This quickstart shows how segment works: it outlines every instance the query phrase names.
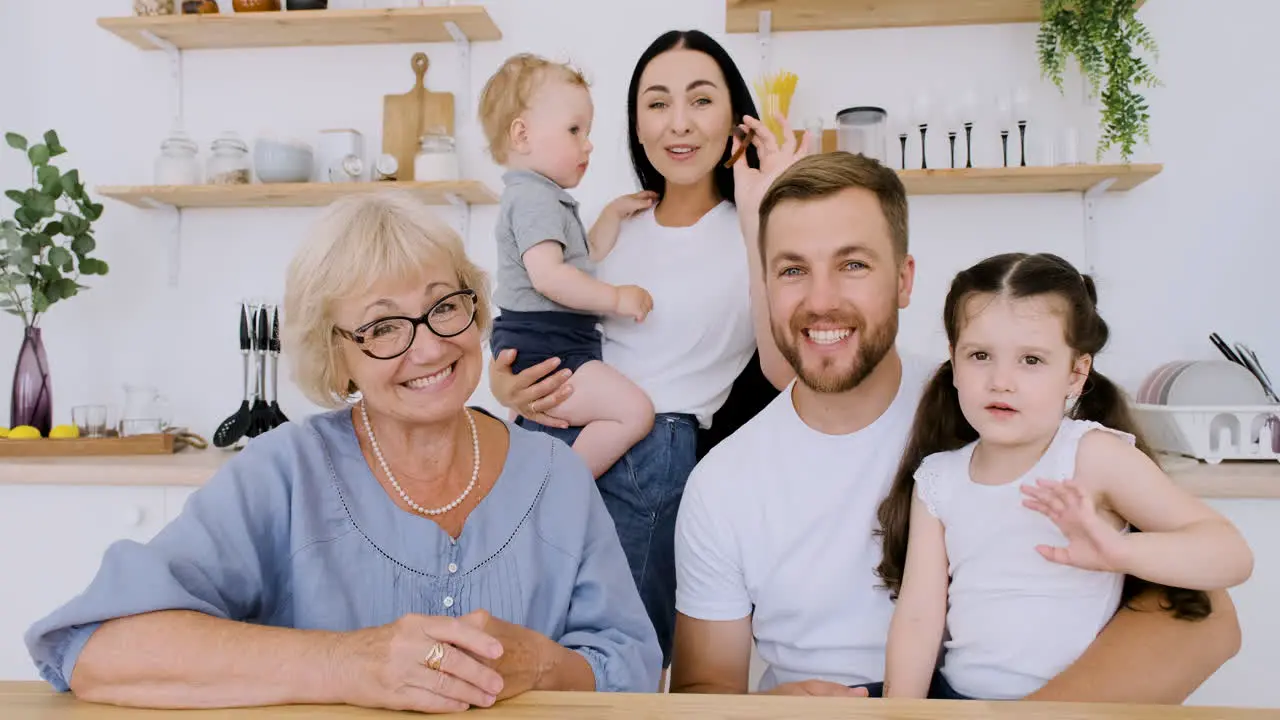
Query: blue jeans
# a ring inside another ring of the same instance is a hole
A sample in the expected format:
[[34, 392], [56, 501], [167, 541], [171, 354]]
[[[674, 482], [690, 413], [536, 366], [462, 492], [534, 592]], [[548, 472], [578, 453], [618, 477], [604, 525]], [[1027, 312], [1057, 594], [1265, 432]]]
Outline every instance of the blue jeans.
[[[935, 671], [927, 694], [928, 699], [957, 700], [966, 700], [973, 699], [960, 694], [954, 690], [940, 672]], [[883, 698], [883, 682], [875, 682], [850, 687], [857, 687], [866, 688], [871, 698]]]
[[[598, 488], [612, 517], [639, 593], [656, 631], [663, 655], [663, 667], [669, 666], [675, 619], [675, 575], [674, 538], [677, 513], [687, 479], [696, 462], [698, 424], [691, 414], [658, 414], [651, 432], [633, 447], [598, 480]], [[519, 418], [516, 423], [528, 429], [546, 432], [571, 445], [581, 428], [556, 429]]]

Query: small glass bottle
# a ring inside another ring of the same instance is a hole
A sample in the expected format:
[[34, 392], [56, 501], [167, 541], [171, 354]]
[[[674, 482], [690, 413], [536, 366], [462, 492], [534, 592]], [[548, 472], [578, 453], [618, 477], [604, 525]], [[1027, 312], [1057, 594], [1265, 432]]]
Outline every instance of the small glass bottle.
[[414, 160], [414, 180], [420, 182], [457, 181], [461, 177], [454, 139], [439, 128], [435, 128], [421, 137], [419, 150]]
[[207, 182], [211, 184], [248, 184], [251, 179], [251, 163], [247, 144], [236, 133], [228, 132], [222, 135], [211, 144], [212, 155], [207, 164]]
[[176, 130], [162, 142], [160, 153], [155, 162], [154, 171], [154, 182], [158, 185], [193, 185], [201, 183], [201, 168], [197, 158], [198, 146], [184, 131]]

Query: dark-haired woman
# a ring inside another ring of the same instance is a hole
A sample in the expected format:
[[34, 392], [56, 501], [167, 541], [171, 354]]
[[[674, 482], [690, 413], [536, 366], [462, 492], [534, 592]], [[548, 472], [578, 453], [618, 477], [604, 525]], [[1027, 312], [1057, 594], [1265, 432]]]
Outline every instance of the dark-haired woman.
[[[641, 56], [631, 78], [628, 99], [630, 157], [643, 192], [617, 199], [603, 212], [592, 230], [593, 242], [617, 240], [597, 273], [605, 282], [641, 285], [654, 296], [654, 309], [642, 324], [607, 319], [604, 324], [604, 359], [647, 392], [658, 414], [653, 431], [599, 479], [599, 487], [613, 518], [668, 666], [675, 618], [674, 526], [685, 483], [698, 457], [752, 416], [792, 379], [793, 372], [775, 347], [764, 306], [758, 252], [753, 242], [759, 198], [773, 178], [795, 159], [795, 139], [779, 146], [753, 142], [732, 169], [724, 166], [738, 147], [733, 131], [742, 126], [763, 133], [747, 84], [722, 46], [701, 31], [671, 31], [656, 39]], [[571, 443], [577, 431], [555, 418], [554, 409], [571, 391], [567, 372], [555, 373], [554, 359], [512, 375], [510, 351], [497, 357], [490, 370], [492, 392], [499, 402], [523, 416], [522, 424], [551, 432]]]

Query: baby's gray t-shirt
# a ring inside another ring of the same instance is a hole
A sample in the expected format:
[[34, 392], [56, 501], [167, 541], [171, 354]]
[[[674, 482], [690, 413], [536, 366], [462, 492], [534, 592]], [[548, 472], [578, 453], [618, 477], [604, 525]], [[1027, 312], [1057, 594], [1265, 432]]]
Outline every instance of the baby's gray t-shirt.
[[562, 244], [565, 262], [593, 276], [596, 267], [590, 258], [586, 232], [578, 213], [578, 203], [569, 193], [549, 178], [533, 171], [513, 170], [503, 174], [504, 189], [495, 231], [498, 247], [498, 266], [495, 302], [500, 309], [516, 311], [557, 311], [590, 314], [584, 311], [563, 306], [540, 294], [533, 286], [523, 260], [523, 253], [539, 243], [550, 239]]

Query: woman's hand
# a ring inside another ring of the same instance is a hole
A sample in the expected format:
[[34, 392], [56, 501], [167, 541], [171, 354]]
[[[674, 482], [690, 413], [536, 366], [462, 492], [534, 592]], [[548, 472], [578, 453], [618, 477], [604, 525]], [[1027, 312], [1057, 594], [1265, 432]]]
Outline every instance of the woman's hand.
[[[500, 694], [509, 694], [502, 675], [487, 665], [503, 655], [503, 644], [475, 624], [448, 617], [409, 614], [386, 625], [351, 632], [342, 637], [335, 657], [332, 678], [341, 687], [340, 696], [343, 703], [364, 707], [425, 712], [458, 712], [473, 706], [490, 707]], [[437, 642], [443, 644], [444, 653], [436, 670], [427, 666], [427, 660]]]
[[[742, 154], [733, 167], [735, 187], [735, 201], [740, 217], [751, 217], [754, 225], [761, 199], [774, 180], [786, 169], [799, 159], [808, 154], [809, 138], [807, 130], [801, 141], [797, 142], [795, 135], [786, 117], [776, 116], [782, 130], [783, 140], [780, 146], [773, 132], [759, 120], [745, 115], [739, 129], [744, 133], [754, 131], [752, 143], [758, 154], [760, 168], [748, 167], [746, 153]], [[731, 155], [737, 154], [742, 141], [735, 131]]]
[[595, 688], [595, 676], [589, 665], [581, 655], [562, 646], [536, 631], [495, 618], [485, 610], [477, 610], [462, 617], [459, 621], [499, 640], [503, 650], [501, 656], [492, 660], [476, 658], [502, 675], [503, 687], [497, 698], [501, 700], [519, 695], [530, 690], [569, 690], [588, 691]]
[[549, 427], [568, 428], [568, 423], [547, 413], [567, 399], [572, 392], [572, 386], [567, 383], [572, 373], [566, 369], [549, 376], [560, 363], [559, 358], [550, 358], [517, 374], [511, 372], [511, 367], [516, 358], [516, 350], [508, 348], [497, 355], [489, 366], [490, 391], [498, 402], [529, 420]]

